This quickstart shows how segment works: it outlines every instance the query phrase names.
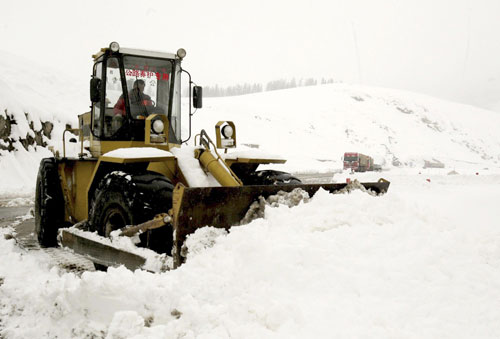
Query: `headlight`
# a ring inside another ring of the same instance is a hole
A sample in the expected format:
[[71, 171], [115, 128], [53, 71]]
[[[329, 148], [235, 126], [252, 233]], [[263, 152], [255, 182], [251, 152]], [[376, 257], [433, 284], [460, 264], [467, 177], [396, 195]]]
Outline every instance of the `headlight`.
[[164, 128], [164, 124], [162, 120], [155, 120], [153, 123], [152, 127], [153, 131], [157, 134], [161, 134], [163, 132]]
[[233, 128], [229, 125], [225, 125], [222, 129], [222, 131], [221, 132], [224, 137], [228, 139], [233, 137], [234, 132]]
[[118, 43], [116, 42], [111, 42], [109, 46], [109, 48], [110, 48], [112, 52], [118, 52], [120, 47]]
[[179, 50], [178, 48], [177, 55], [180, 59], [183, 59], [186, 55], [186, 50], [182, 48], [180, 48]]

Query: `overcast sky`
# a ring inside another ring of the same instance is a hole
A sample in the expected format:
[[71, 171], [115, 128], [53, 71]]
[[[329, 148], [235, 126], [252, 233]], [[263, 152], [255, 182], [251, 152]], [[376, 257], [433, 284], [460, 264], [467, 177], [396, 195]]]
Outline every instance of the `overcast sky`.
[[32, 59], [37, 59], [39, 63], [71, 73], [75, 80], [87, 86], [92, 63], [91, 54], [115, 40], [122, 46], [175, 52], [180, 47], [184, 47], [188, 54], [184, 64], [199, 85], [223, 84], [227, 85], [245, 82], [265, 82], [279, 78], [324, 77], [346, 82], [405, 89], [485, 107], [500, 106], [500, 0], [370, 0], [278, 1], [266, 0], [238, 1], [234, 0], [148, 1], [113, 0], [61, 1], [16, 0], [3, 2], [0, 8], [0, 49]]

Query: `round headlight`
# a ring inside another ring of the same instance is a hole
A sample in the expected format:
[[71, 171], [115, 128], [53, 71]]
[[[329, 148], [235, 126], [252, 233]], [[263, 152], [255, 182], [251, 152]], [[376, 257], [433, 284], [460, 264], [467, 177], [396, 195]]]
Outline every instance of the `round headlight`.
[[109, 46], [109, 48], [110, 48], [112, 52], [118, 52], [120, 48], [119, 44], [116, 42], [111, 42]]
[[162, 120], [155, 120], [153, 123], [152, 127], [153, 131], [157, 134], [161, 134], [163, 132], [164, 128], [164, 124]]
[[232, 126], [228, 125], [225, 125], [222, 129], [222, 135], [226, 138], [232, 138], [233, 134], [234, 134], [234, 130], [233, 130]]
[[180, 48], [179, 50], [178, 48], [177, 55], [180, 59], [183, 59], [186, 55], [186, 50], [182, 48]]

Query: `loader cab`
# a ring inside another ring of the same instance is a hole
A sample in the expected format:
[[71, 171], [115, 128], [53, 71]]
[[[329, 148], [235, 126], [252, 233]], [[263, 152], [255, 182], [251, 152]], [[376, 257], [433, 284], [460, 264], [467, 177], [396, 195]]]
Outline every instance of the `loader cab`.
[[[145, 141], [145, 133], [146, 119], [154, 114], [158, 115], [157, 120], [163, 115], [168, 123], [168, 143], [181, 144], [181, 65], [182, 55], [120, 48], [117, 43], [112, 43], [109, 48], [102, 49], [98, 54], [94, 55], [94, 62], [93, 73], [90, 85], [91, 109], [91, 132], [94, 140], [109, 141]], [[152, 133], [162, 133], [152, 129]]]

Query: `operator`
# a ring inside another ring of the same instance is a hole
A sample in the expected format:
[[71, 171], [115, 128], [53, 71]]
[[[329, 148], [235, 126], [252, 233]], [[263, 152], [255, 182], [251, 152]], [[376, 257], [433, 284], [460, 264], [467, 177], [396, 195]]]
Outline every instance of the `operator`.
[[[145, 84], [144, 80], [140, 79], [136, 79], [133, 84], [133, 88], [129, 93], [129, 97], [132, 116], [135, 118], [140, 115], [147, 115], [146, 106], [154, 106], [150, 96], [144, 93]], [[125, 101], [123, 95], [121, 95], [114, 107], [113, 111], [115, 115], [125, 116]]]

